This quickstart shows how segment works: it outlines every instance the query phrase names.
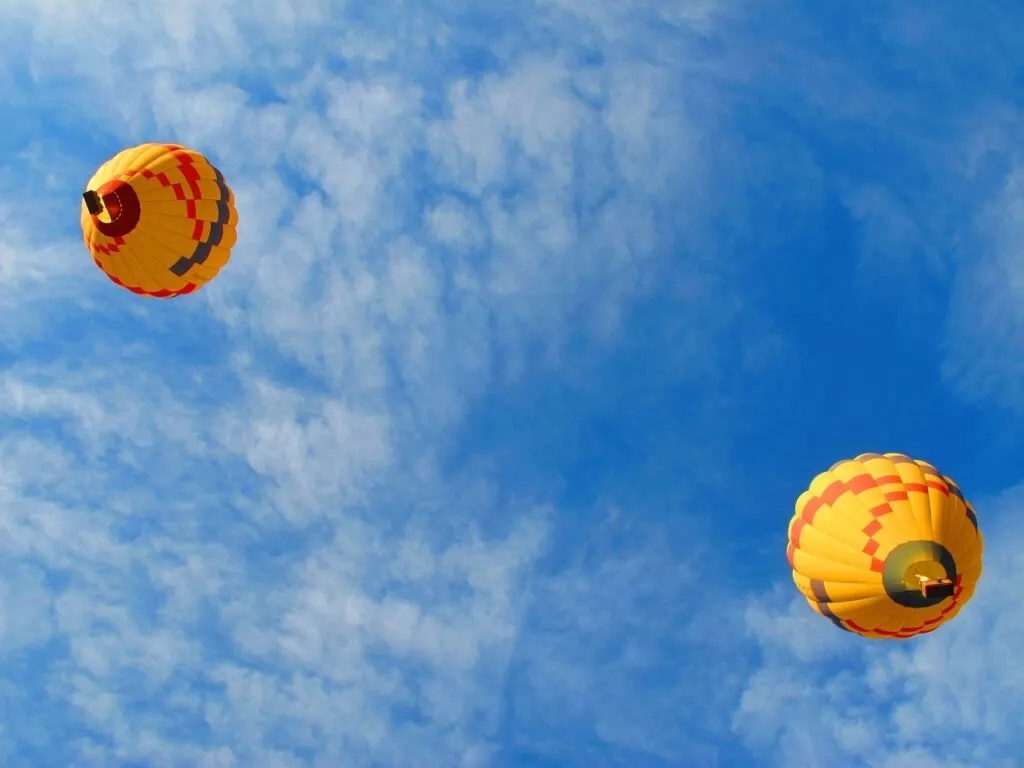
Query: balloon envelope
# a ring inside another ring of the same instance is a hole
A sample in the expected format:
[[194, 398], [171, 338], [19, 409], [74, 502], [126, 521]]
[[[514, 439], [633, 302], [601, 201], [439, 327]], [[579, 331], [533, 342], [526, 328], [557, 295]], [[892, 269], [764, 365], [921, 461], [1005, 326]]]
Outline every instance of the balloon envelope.
[[165, 298], [191, 293], [214, 278], [229, 259], [236, 237], [237, 214], [232, 193], [221, 174], [202, 154], [175, 144], [148, 143], [125, 149], [100, 166], [87, 185], [81, 206], [81, 224], [85, 243], [98, 267], [116, 284], [140, 295]]
[[817, 477], [799, 498], [790, 524], [787, 554], [795, 584], [813, 610], [843, 629], [874, 639], [889, 638], [903, 639], [930, 632], [955, 617], [973, 595], [982, 571], [983, 541], [973, 507], [964, 498], [956, 483], [929, 464], [898, 453], [880, 454], [869, 453], [839, 463]]

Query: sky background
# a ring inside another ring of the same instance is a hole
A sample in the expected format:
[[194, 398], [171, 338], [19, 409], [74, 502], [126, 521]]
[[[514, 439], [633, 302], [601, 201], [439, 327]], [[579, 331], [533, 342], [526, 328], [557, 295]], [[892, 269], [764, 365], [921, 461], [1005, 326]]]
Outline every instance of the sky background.
[[[0, 703], [0, 762], [5, 766], [613, 767], [1010, 768], [1024, 764], [1023, 600], [1024, 420], [1024, 7], [988, 0], [819, 3], [694, 0], [406, 0], [0, 1]], [[873, 643], [839, 631], [812, 613], [793, 588], [783, 551], [794, 499], [817, 472], [864, 451], [903, 451], [937, 464], [975, 502], [987, 541], [985, 576], [958, 620], [915, 643]], [[179, 141], [208, 155], [236, 191], [241, 233], [229, 266], [199, 294], [172, 301], [145, 300], [115, 287], [91, 263], [77, 227], [81, 191], [95, 167], [122, 148], [145, 141]]]

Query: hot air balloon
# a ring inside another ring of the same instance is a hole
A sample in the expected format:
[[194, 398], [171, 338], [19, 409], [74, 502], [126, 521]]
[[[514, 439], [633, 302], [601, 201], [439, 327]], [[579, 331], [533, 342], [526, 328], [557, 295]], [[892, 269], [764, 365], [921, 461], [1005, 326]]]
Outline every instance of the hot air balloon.
[[838, 463], [814, 479], [809, 489], [799, 496], [790, 525], [787, 554], [796, 586], [814, 610], [840, 628], [873, 639], [904, 639], [930, 632], [955, 617], [972, 596], [982, 573], [983, 542], [974, 510], [954, 481], [929, 464], [898, 453], [869, 453]]
[[178, 145], [146, 143], [122, 151], [102, 165], [88, 182], [82, 201], [81, 219], [84, 241], [98, 267], [115, 283], [139, 295], [166, 298], [192, 293], [215, 277], [228, 260], [236, 238], [237, 214], [232, 193], [221, 174], [202, 154]]

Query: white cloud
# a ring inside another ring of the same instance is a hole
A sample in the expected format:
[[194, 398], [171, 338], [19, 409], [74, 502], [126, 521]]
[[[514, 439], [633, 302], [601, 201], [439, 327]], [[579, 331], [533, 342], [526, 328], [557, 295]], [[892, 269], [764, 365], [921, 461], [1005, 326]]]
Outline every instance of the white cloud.
[[583, 542], [570, 569], [535, 576], [531, 607], [519, 635], [505, 686], [513, 725], [511, 745], [525, 753], [572, 760], [565, 745], [578, 739], [602, 749], [592, 757], [598, 762], [618, 753], [620, 761], [603, 763], [637, 765], [688, 764], [706, 766], [729, 764], [720, 747], [732, 739], [721, 717], [738, 695], [745, 665], [731, 655], [744, 653], [737, 641], [737, 620], [725, 588], [705, 581], [709, 573], [717, 573], [722, 564], [700, 547], [685, 548], [688, 539], [668, 540], [660, 529], [613, 517], [572, 535], [572, 542]]
[[[1015, 160], [993, 197], [976, 217], [977, 233], [968, 242], [972, 247], [958, 273], [950, 303], [947, 351], [944, 374], [959, 391], [974, 400], [991, 400], [1017, 410], [1024, 406], [1017, 383], [1023, 370], [1016, 351], [1024, 344], [1024, 313], [1021, 302], [1024, 297], [1024, 250], [1021, 245], [1024, 234], [1024, 168]], [[1003, 151], [1014, 158], [1019, 150], [1011, 148]]]

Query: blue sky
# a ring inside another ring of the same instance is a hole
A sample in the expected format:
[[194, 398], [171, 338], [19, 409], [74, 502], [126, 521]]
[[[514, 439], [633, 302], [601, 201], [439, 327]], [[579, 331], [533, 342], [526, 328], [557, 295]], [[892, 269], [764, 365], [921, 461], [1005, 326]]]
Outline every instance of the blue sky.
[[[484, 3], [185, 0], [171, 4], [0, 1], [0, 223], [0, 310], [0, 758], [14, 766], [826, 766], [830, 768], [1003, 768], [1024, 755], [1020, 599], [1024, 360], [1024, 120], [1020, 99], [1024, 12], [998, 3], [861, 2], [843, 9], [792, 2], [565, 0]], [[956, 621], [917, 643], [868, 643], [835, 630], [797, 599], [783, 553], [794, 498], [818, 471], [863, 451], [904, 451], [938, 464], [974, 501], [987, 538], [986, 571], [975, 598]], [[124, 146], [145, 141], [178, 141], [208, 154], [236, 191], [241, 231], [231, 264], [199, 295], [169, 302], [145, 301], [110, 284], [90, 262], [77, 230], [80, 193], [93, 168]]]

